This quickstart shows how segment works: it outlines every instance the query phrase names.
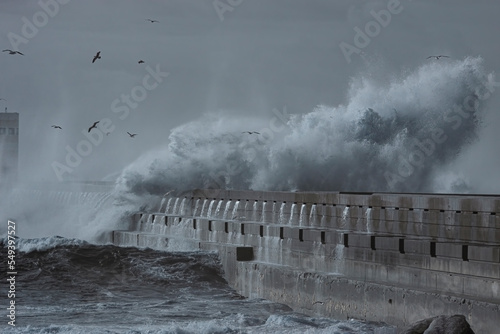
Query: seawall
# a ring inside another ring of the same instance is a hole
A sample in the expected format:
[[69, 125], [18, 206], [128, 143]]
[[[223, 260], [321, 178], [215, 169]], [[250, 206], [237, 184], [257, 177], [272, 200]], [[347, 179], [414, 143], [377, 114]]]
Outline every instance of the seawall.
[[244, 296], [264, 298], [289, 305], [298, 312], [341, 319], [353, 318], [386, 322], [401, 328], [420, 319], [443, 314], [463, 314], [476, 333], [497, 333], [500, 322], [500, 196], [482, 195], [359, 193], [309, 193], [195, 190], [180, 197], [165, 198], [151, 205], [151, 211], [133, 214], [128, 231], [113, 231], [110, 237], [115, 244], [177, 250], [198, 249], [218, 252], [229, 284]]

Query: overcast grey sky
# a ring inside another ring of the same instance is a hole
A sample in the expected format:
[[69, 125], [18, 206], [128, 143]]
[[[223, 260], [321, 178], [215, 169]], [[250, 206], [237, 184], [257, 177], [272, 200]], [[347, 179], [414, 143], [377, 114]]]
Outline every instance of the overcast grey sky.
[[[388, 78], [397, 77], [430, 61], [448, 61], [425, 59], [430, 55], [448, 55], [454, 59], [462, 59], [468, 56], [482, 56], [487, 71], [494, 72], [500, 68], [500, 45], [498, 41], [500, 2], [491, 0], [412, 0], [380, 0], [366, 1], [344, 0], [333, 1], [319, 0], [195, 0], [133, 1], [129, 0], [39, 1], [3, 0], [0, 4], [0, 42], [2, 49], [18, 49], [24, 56], [0, 53], [0, 97], [5, 99], [0, 107], [20, 113], [20, 172], [23, 179], [56, 181], [53, 162], [65, 163], [68, 146], [74, 149], [86, 138], [84, 134], [93, 122], [107, 118], [115, 128], [92, 146], [90, 154], [77, 163], [63, 178], [99, 180], [121, 170], [146, 151], [166, 145], [171, 130], [182, 124], [198, 119], [207, 112], [223, 110], [231, 114], [271, 119], [273, 107], [281, 110], [285, 105], [290, 114], [304, 114], [310, 112], [318, 105], [336, 106], [345, 103], [350, 81], [361, 73], [384, 73]], [[497, 109], [489, 108], [485, 128], [481, 130], [481, 140], [461, 156], [461, 168], [476, 182], [485, 175], [493, 175], [500, 162], [498, 146], [500, 118]], [[391, 9], [395, 10], [390, 19], [359, 51], [346, 57], [340, 46], [342, 42], [355, 46], [356, 28], [364, 30], [367, 23], [376, 20], [371, 12]], [[146, 92], [147, 96], [127, 115], [117, 109], [126, 103], [115, 100], [132, 93]], [[151, 72], [169, 72], [157, 82]], [[491, 97], [491, 105], [499, 105], [498, 92]], [[97, 51], [101, 51], [101, 59], [91, 62]], [[139, 134], [134, 138], [129, 138], [127, 131]], [[50, 127], [54, 124], [62, 126], [62, 131]], [[51, 4], [45, 10], [39, 3]], [[12, 36], [22, 37], [15, 44]], [[160, 21], [151, 24], [148, 18]], [[38, 31], [29, 30], [32, 24]]]

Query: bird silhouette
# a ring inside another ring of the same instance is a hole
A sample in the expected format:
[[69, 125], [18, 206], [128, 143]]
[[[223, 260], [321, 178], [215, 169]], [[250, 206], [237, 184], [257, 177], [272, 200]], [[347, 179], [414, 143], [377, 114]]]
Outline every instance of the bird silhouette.
[[145, 62], [143, 60], [139, 60], [138, 63], [141, 64]]
[[95, 121], [91, 127], [89, 127], [88, 132], [90, 132], [93, 128], [97, 128], [97, 123], [98, 125], [99, 121], [96, 121], [96, 123]]
[[158, 20], [150, 19], [145, 19], [148, 21], [152, 23], [159, 22]]
[[25, 55], [24, 54], [18, 51], [10, 50], [11, 49], [6, 49], [1, 52], [9, 52], [9, 54], [13, 55], [17, 54], [21, 55]]
[[50, 127], [57, 129], [62, 129], [62, 127], [57, 125], [53, 125]]
[[261, 134], [259, 132], [253, 131], [245, 131], [241, 133], [255, 134]]
[[102, 52], [98, 51], [96, 55], [94, 57], [92, 61], [93, 64], [97, 59], [101, 59], [100, 53]]
[[438, 60], [443, 57], [447, 58], [451, 58], [448, 56], [442, 55], [439, 55], [435, 56], [430, 56], [425, 59], [436, 58], [434, 59]]
[[132, 138], [133, 138], [138, 134], [132, 134], [128, 132], [126, 133]]
[[6, 99], [2, 98], [0, 98], [0, 100], [2, 100], [6, 101]]

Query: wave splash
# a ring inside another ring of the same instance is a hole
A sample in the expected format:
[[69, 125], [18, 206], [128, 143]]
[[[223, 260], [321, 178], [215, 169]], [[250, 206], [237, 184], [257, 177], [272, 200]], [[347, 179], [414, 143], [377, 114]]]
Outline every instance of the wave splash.
[[482, 58], [467, 58], [463, 60], [426, 63], [410, 73], [384, 84], [367, 76], [352, 80], [346, 104], [335, 107], [319, 106], [309, 113], [291, 116], [283, 127], [286, 131], [274, 134], [271, 141], [262, 132], [259, 136], [242, 133], [248, 130], [263, 129], [267, 121], [249, 118], [243, 119], [221, 113], [206, 115], [201, 119], [176, 128], [171, 133], [168, 146], [143, 156], [126, 168], [119, 179], [119, 190], [137, 195], [152, 194], [161, 195], [168, 189], [186, 190], [196, 188], [213, 188], [292, 191], [380, 191], [413, 192], [472, 191], [463, 180], [451, 177], [443, 184], [442, 175], [447, 165], [454, 161], [469, 145], [477, 141], [485, 113], [487, 99], [495, 86], [494, 75], [483, 70]]

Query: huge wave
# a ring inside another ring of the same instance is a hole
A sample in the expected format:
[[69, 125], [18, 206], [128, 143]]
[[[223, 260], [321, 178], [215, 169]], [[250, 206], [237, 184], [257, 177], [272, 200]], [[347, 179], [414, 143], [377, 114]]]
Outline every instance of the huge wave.
[[[450, 191], [461, 192], [473, 191], [464, 178], [446, 175], [446, 170], [468, 146], [477, 141], [488, 100], [497, 85], [494, 81], [494, 75], [484, 70], [482, 58], [467, 58], [460, 60], [430, 62], [390, 80], [384, 81], [369, 75], [361, 76], [351, 81], [346, 104], [335, 107], [319, 106], [311, 112], [287, 116], [285, 111], [277, 111], [267, 120], [236, 116], [223, 112], [207, 114], [200, 119], [176, 128], [170, 133], [168, 146], [147, 153], [125, 169], [118, 181], [119, 190], [138, 195], [153, 194], [162, 195], [167, 189], [186, 190], [196, 188], [207, 188], [300, 191], [355, 191], [436, 192]], [[258, 131], [251, 134], [243, 131]]]

